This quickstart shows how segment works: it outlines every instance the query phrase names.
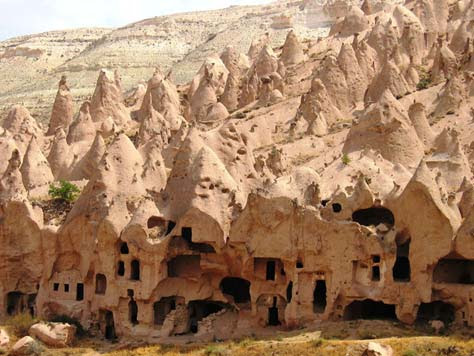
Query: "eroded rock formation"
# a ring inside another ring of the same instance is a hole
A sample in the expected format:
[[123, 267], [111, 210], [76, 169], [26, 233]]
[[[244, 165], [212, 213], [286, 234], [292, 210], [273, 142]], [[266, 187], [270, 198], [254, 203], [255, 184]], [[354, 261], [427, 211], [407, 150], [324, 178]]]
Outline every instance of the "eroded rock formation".
[[[327, 38], [307, 40], [291, 30], [281, 48], [271, 48], [269, 34], [253, 42], [247, 56], [229, 47], [220, 55], [209, 56], [190, 84], [174, 85], [171, 72], [164, 76], [157, 68], [149, 81], [134, 92], [125, 107], [119, 77], [102, 69], [91, 102], [85, 101], [73, 121], [68, 88], [62, 79], [47, 136], [25, 108], [14, 106], [1, 126], [0, 151], [6, 160], [0, 166], [0, 316], [28, 311], [46, 318], [62, 314], [78, 319], [85, 328], [99, 329], [108, 339], [124, 336], [158, 340], [187, 333], [203, 339], [238, 337], [256, 329], [275, 326], [298, 327], [316, 321], [370, 318], [397, 319], [407, 324], [437, 319], [444, 323], [474, 326], [474, 306], [469, 285], [474, 285], [473, 144], [472, 129], [473, 97], [471, 9], [447, 1], [419, 0], [393, 6], [364, 1], [362, 9], [347, 6], [346, 16], [338, 19]], [[53, 225], [35, 199], [45, 199], [40, 188], [60, 179], [72, 180], [83, 189], [62, 223]]]

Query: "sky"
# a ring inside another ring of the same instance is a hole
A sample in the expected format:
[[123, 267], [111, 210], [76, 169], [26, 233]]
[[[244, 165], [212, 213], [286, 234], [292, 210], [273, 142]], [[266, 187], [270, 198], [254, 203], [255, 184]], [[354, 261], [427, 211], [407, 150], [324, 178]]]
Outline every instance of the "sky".
[[269, 0], [0, 0], [0, 40], [17, 36], [54, 30], [68, 29], [82, 27], [118, 27], [147, 18], [162, 15], [181, 12], [215, 9], [227, 7], [233, 5], [241, 5], [262, 4], [272, 2]]

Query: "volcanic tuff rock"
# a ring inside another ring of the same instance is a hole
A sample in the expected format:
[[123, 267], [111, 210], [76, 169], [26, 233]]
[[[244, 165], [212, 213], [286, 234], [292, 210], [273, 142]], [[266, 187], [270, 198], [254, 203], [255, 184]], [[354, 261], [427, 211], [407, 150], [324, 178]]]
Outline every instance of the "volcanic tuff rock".
[[[474, 139], [472, 132], [474, 113], [473, 44], [472, 31], [473, 1], [409, 0], [402, 4], [367, 0], [360, 4], [338, 1], [321, 9], [322, 13], [345, 15], [324, 20], [333, 24], [329, 36], [315, 39], [313, 30], [301, 31], [301, 16], [315, 14], [312, 1], [276, 3], [267, 7], [236, 8], [208, 13], [211, 22], [224, 13], [249, 25], [254, 17], [269, 18], [278, 30], [259, 29], [245, 46], [229, 46], [229, 26], [207, 39], [206, 50], [218, 38], [223, 53], [206, 53], [193, 77], [176, 84], [173, 74], [184, 62], [167, 71], [147, 63], [148, 82], [137, 76], [131, 92], [123, 93], [134, 72], [95, 68], [96, 87], [90, 100], [74, 92], [78, 81], [61, 79], [48, 129], [39, 124], [25, 107], [17, 104], [9, 110], [0, 130], [0, 244], [0, 316], [27, 311], [45, 318], [66, 314], [109, 339], [128, 336], [157, 342], [182, 334], [199, 340], [245, 336], [270, 326], [299, 327], [317, 321], [386, 318], [409, 324], [438, 320], [446, 325], [474, 326], [474, 307], [469, 286], [474, 284], [474, 181]], [[162, 31], [172, 35], [185, 19], [194, 27], [191, 14], [149, 20], [107, 33], [103, 39], [63, 65], [80, 69], [77, 59], [98, 57], [113, 36], [130, 34], [145, 26], [150, 32], [159, 21]], [[62, 223], [48, 215], [45, 186], [60, 179], [72, 181], [83, 189]], [[38, 51], [7, 52], [6, 60], [18, 54], [41, 57]], [[371, 344], [370, 353], [390, 352]], [[71, 105], [71, 99], [82, 102], [79, 111]], [[147, 36], [127, 40], [147, 41]], [[293, 23], [295, 29], [280, 29]]]

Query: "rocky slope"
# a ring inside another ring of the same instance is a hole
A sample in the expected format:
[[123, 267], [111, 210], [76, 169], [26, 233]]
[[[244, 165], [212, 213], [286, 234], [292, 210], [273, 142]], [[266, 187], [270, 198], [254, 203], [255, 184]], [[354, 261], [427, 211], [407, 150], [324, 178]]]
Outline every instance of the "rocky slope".
[[[328, 320], [389, 319], [410, 325], [435, 321], [436, 328], [474, 326], [474, 308], [470, 286], [474, 285], [473, 204], [474, 138], [472, 134], [474, 83], [473, 1], [409, 0], [402, 4], [366, 0], [358, 6], [338, 2], [326, 10], [336, 12], [346, 5], [345, 16], [334, 20], [327, 37], [303, 39], [296, 31], [286, 30], [285, 40], [273, 47], [270, 33], [255, 37], [246, 51], [228, 45], [219, 56], [207, 57], [190, 81], [177, 85], [171, 74], [159, 68], [130, 95], [125, 95], [119, 73], [100, 68], [92, 97], [75, 110], [76, 97], [67, 77], [61, 77], [48, 127], [43, 129], [22, 105], [12, 106], [1, 126], [0, 149], [3, 158], [0, 186], [0, 288], [0, 315], [11, 315], [27, 310], [46, 318], [67, 314], [107, 339], [129, 336], [154, 342], [170, 342], [181, 337], [194, 340], [233, 338], [272, 328], [296, 328]], [[54, 216], [47, 195], [48, 185], [59, 180], [74, 181], [82, 191], [68, 212]], [[272, 26], [288, 26], [289, 17], [277, 16]], [[311, 3], [302, 2], [297, 8], [312, 14]]]
[[327, 33], [328, 29], [320, 28], [327, 25], [326, 18], [316, 19], [311, 27], [307, 26], [307, 11], [300, 9], [301, 1], [276, 3], [269, 6], [235, 6], [221, 10], [198, 13], [185, 13], [148, 19], [116, 29], [82, 29], [50, 32], [10, 39], [0, 43], [0, 112], [8, 109], [12, 104], [21, 103], [26, 107], [43, 123], [47, 123], [55, 93], [53, 89], [58, 78], [66, 74], [78, 104], [92, 95], [98, 70], [102, 68], [116, 69], [120, 71], [124, 91], [132, 89], [141, 80], [145, 81], [153, 72], [154, 66], [160, 66], [164, 71], [173, 68], [173, 76], [178, 83], [188, 82], [200, 66], [203, 58], [215, 54], [219, 54], [227, 45], [232, 44], [241, 52], [245, 52], [253, 39], [259, 37], [267, 32], [271, 33], [272, 43], [277, 46], [282, 42], [290, 25], [294, 25], [299, 33], [307, 37], [316, 37]]

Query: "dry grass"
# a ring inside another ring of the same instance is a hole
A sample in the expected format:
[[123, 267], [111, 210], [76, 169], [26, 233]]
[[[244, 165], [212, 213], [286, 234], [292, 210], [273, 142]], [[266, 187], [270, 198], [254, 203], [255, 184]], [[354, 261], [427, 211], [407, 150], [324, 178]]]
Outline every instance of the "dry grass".
[[[361, 355], [368, 341], [355, 341], [349, 340], [345, 341], [335, 340], [315, 339], [303, 342], [293, 342], [282, 337], [282, 341], [270, 340], [260, 341], [230, 342], [215, 344], [210, 344], [206, 346], [180, 346], [160, 345], [124, 350], [106, 352], [102, 350], [97, 351], [102, 355], [113, 356], [154, 356], [158, 355], [169, 356], [185, 355], [190, 356], [261, 356], [265, 355], [282, 356], [304, 355], [311, 356], [330, 356]], [[448, 337], [423, 337], [377, 339], [373, 341], [392, 346], [395, 355], [406, 356], [474, 356], [474, 341]], [[84, 347], [78, 348], [48, 350], [42, 353], [42, 356], [89, 356], [98, 355], [95, 348]]]
[[6, 327], [7, 331], [12, 338], [18, 339], [28, 335], [28, 331], [31, 326], [39, 321], [38, 319], [33, 317], [28, 313], [22, 313], [8, 318], [5, 322]]
[[[395, 322], [379, 321], [354, 321], [350, 322], [328, 322], [321, 326], [319, 331], [304, 331], [280, 332], [267, 339], [248, 338], [237, 341], [231, 341], [219, 343], [172, 345], [158, 345], [142, 347], [131, 347], [125, 348], [124, 344], [115, 344], [97, 339], [79, 339], [74, 347], [66, 349], [51, 349], [43, 352], [41, 356], [95, 356], [99, 355], [116, 356], [155, 356], [159, 355], [170, 356], [184, 355], [191, 356], [291, 356], [295, 355], [308, 356], [332, 356], [361, 355], [369, 340], [392, 346], [396, 356], [474, 356], [474, 341], [470, 330], [466, 329], [452, 331], [450, 336], [430, 336], [425, 334], [426, 330], [407, 327]], [[393, 334], [397, 337], [385, 337]]]
[[[253, 342], [249, 344], [232, 343], [214, 344], [198, 348], [152, 346], [133, 350], [125, 350], [107, 353], [108, 356], [146, 356], [159, 355], [174, 356], [178, 355], [199, 356], [259, 356], [263, 355], [288, 356], [298, 355], [317, 356], [329, 356], [360, 355], [367, 345], [367, 341], [344, 341], [316, 339], [304, 342], [294, 342], [283, 340], [280, 341]], [[410, 338], [392, 338], [375, 340], [383, 344], [392, 346], [395, 355], [405, 356], [449, 356], [470, 356], [474, 354], [474, 341], [464, 341], [459, 339], [442, 337], [414, 337]]]

